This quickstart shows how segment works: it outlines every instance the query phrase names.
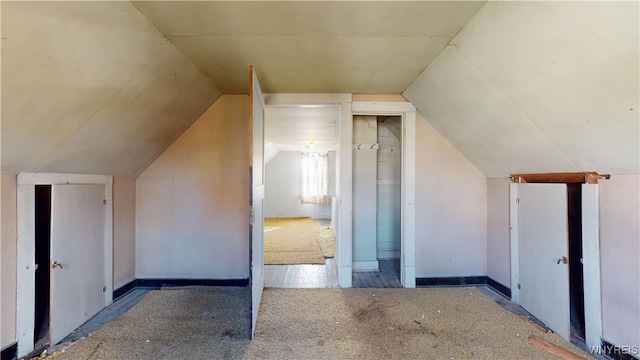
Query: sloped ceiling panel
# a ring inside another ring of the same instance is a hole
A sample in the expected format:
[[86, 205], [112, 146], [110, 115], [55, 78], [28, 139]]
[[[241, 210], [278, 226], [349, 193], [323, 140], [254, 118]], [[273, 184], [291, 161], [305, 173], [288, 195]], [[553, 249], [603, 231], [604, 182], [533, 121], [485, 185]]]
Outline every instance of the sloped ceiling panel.
[[488, 177], [499, 177], [518, 172], [594, 171], [619, 174], [640, 172], [639, 85], [639, 35], [638, 2], [498, 2], [487, 4], [440, 55], [403, 94], [440, 131], [473, 162]]
[[127, 2], [8, 2], [2, 1], [2, 173], [16, 173], [24, 171], [109, 174], [121, 176], [136, 176], [220, 96], [220, 91], [181, 54], [137, 9]]
[[143, 1], [133, 3], [148, 18], [225, 93], [247, 93], [246, 70], [251, 63], [260, 69], [262, 90], [269, 93], [302, 93], [307, 92], [336, 93], [400, 93], [415, 79], [460, 30], [483, 6], [484, 2], [452, 2], [448, 1], [402, 2], [393, 1], [373, 2], [282, 1], [278, 2], [217, 2]]

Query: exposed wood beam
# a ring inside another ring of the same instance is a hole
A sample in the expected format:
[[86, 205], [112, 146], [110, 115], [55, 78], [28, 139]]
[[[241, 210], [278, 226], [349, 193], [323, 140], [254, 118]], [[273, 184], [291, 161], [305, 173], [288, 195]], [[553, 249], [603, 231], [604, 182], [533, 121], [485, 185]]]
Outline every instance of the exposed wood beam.
[[512, 174], [511, 177], [512, 181], [516, 183], [578, 183], [597, 184], [600, 179], [610, 179], [610, 174], [599, 174], [596, 172], [572, 172], [570, 173], [548, 173], [526, 174]]

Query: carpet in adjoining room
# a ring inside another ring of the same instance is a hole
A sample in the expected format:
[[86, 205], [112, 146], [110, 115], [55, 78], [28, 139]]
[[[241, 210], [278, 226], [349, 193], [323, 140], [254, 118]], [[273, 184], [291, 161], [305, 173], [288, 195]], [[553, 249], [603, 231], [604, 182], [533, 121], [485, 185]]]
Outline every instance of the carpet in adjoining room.
[[[265, 265], [272, 265], [318, 264], [325, 264], [325, 257], [318, 238], [321, 236], [326, 237], [325, 227], [309, 218], [270, 218], [265, 220]], [[329, 249], [327, 253], [332, 253]], [[335, 237], [333, 241], [335, 244]]]

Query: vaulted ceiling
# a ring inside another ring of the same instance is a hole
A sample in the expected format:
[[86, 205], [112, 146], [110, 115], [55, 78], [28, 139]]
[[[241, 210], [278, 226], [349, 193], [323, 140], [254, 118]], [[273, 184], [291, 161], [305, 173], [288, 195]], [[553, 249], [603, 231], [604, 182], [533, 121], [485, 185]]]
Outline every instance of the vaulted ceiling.
[[225, 93], [248, 93], [248, 87], [245, 74], [250, 63], [260, 69], [261, 84], [265, 92], [274, 93], [402, 93], [473, 16], [482, 8], [485, 2], [415, 2], [379, 1], [361, 2], [356, 1], [250, 2], [156, 2], [142, 1], [133, 3], [164, 35]]
[[[258, 68], [264, 92], [277, 93], [323, 92], [401, 94], [487, 176], [503, 176], [511, 172], [590, 171], [620, 173], [639, 172], [638, 69], [638, 2], [436, 2], [359, 1], [255, 2], [110, 2], [2, 2], [2, 83], [2, 174], [29, 171], [96, 173], [130, 176], [139, 174], [222, 94], [247, 93], [247, 68], [250, 63]], [[285, 118], [293, 116], [284, 109], [280, 109]]]

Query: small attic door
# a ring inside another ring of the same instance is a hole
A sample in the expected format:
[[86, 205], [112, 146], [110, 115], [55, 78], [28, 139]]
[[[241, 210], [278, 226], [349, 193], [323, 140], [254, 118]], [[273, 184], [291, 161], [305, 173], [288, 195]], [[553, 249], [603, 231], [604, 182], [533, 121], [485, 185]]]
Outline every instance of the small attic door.
[[517, 193], [515, 204], [517, 208], [518, 248], [519, 279], [516, 285], [519, 295], [519, 304], [566, 340], [569, 340], [569, 276], [567, 240], [567, 190], [565, 184], [515, 184]]
[[[112, 302], [113, 290], [113, 205], [112, 201], [113, 181], [112, 176], [74, 174], [20, 173], [17, 178], [18, 239], [17, 246], [17, 322], [18, 358], [34, 350], [35, 296], [36, 277], [35, 236], [35, 185], [52, 185], [51, 222], [51, 263], [37, 264], [41, 266], [51, 266], [51, 335], [53, 343], [61, 339], [96, 312]], [[83, 238], [87, 233], [94, 237], [90, 244]], [[69, 301], [69, 296], [75, 297]]]
[[50, 327], [51, 343], [56, 344], [106, 306], [104, 294], [106, 290], [105, 279], [104, 219], [105, 215], [104, 192], [104, 185], [98, 184], [65, 185], [53, 185], [52, 194], [51, 238], [51, 304]]
[[[610, 177], [593, 173], [561, 173], [557, 174], [543, 174], [511, 175], [514, 182], [510, 187], [511, 287], [512, 301], [521, 305], [549, 327], [568, 341], [576, 337], [575, 326], [572, 331], [569, 324], [576, 321], [576, 293], [570, 294], [570, 283], [581, 282], [582, 290], [583, 334], [576, 338], [580, 343], [583, 339], [587, 346], [600, 346], [602, 333], [599, 240], [598, 179]], [[579, 232], [578, 240], [569, 238], [571, 227], [573, 233]], [[568, 217], [577, 215], [581, 218], [571, 224]], [[569, 215], [570, 199], [574, 204], [573, 213]], [[568, 183], [573, 187], [573, 196], [567, 191]], [[577, 266], [582, 266], [582, 272], [575, 271]], [[570, 251], [570, 247], [582, 247], [577, 250]], [[578, 198], [574, 196], [579, 185]], [[574, 306], [574, 314], [569, 313]], [[576, 199], [581, 203], [575, 206]]]

